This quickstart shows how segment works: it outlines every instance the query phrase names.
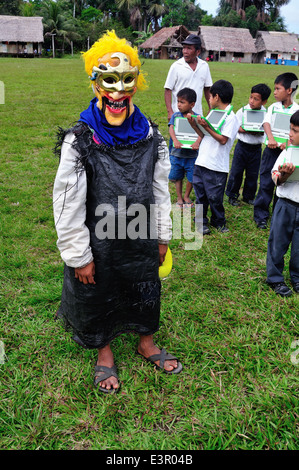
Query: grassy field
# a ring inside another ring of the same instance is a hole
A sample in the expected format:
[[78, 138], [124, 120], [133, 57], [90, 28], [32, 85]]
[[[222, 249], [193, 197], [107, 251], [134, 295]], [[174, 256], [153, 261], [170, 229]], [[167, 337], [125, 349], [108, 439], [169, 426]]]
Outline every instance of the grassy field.
[[[157, 344], [178, 355], [185, 369], [179, 376], [169, 376], [156, 371], [134, 354], [138, 339], [133, 335], [123, 335], [112, 342], [122, 385], [121, 393], [111, 396], [99, 395], [93, 387], [93, 368], [97, 352], [80, 349], [54, 319], [60, 300], [64, 267], [57, 249], [52, 212], [52, 188], [58, 162], [52, 153], [57, 126], [68, 127], [88, 105], [92, 95], [81, 59], [12, 59], [0, 58], [0, 80], [5, 84], [5, 104], [0, 105], [1, 203], [0, 337], [5, 351], [5, 359], [0, 365], [0, 448], [15, 450], [246, 450], [270, 449], [294, 450], [298, 447], [298, 368], [294, 346], [298, 337], [298, 317], [299, 295], [284, 299], [276, 296], [265, 284], [268, 230], [258, 231], [254, 225], [252, 207], [245, 205], [235, 209], [225, 202], [230, 233], [226, 234], [213, 233], [205, 238], [201, 250], [185, 251], [185, 240], [173, 240], [171, 244], [174, 266], [171, 274], [163, 283], [161, 328], [156, 337]], [[223, 78], [232, 81], [235, 91], [234, 110], [247, 103], [251, 85], [265, 81], [272, 89], [275, 76], [287, 70], [296, 72], [295, 67], [210, 63], [213, 80]], [[163, 85], [171, 62], [146, 60], [143, 68], [148, 73], [149, 91], [137, 93], [135, 103], [160, 126], [161, 133], [167, 138], [167, 117], [164, 101]], [[290, 280], [286, 255], [286, 282]], [[174, 188], [170, 189], [175, 202]]]

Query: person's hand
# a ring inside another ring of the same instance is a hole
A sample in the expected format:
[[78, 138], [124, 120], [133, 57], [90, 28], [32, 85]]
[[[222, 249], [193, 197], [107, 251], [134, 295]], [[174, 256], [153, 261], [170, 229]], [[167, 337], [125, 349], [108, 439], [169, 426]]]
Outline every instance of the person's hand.
[[203, 127], [206, 128], [210, 125], [205, 120], [200, 117], [202, 116], [197, 116], [197, 120], [198, 124], [199, 124]]
[[165, 259], [166, 254], [168, 247], [168, 245], [163, 244], [159, 244], [159, 265], [160, 267], [163, 263]]
[[278, 170], [282, 175], [287, 174], [288, 176], [292, 174], [295, 170], [296, 168], [294, 164], [292, 163], [287, 162], [280, 165], [279, 164]]
[[282, 143], [281, 142], [280, 147], [281, 150], [285, 150], [286, 148], [286, 143]]
[[84, 283], [85, 284], [96, 284], [94, 279], [95, 271], [95, 265], [93, 261], [86, 266], [82, 268], [75, 268], [75, 278], [79, 279], [79, 281]]
[[275, 139], [271, 137], [271, 138], [268, 139], [268, 141], [267, 145], [270, 149], [274, 149], [278, 147], [278, 144]]
[[201, 140], [199, 141], [197, 141], [192, 144], [191, 147], [193, 150], [198, 150], [199, 148], [199, 147]]
[[182, 143], [177, 140], [178, 139], [173, 139], [173, 143], [174, 147], [178, 149], [182, 148]]

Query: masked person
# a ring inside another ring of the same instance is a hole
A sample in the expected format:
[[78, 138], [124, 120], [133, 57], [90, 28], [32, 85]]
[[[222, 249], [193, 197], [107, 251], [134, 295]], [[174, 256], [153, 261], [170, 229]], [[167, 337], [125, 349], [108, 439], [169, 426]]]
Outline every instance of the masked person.
[[72, 332], [74, 341], [85, 348], [98, 350], [94, 383], [101, 392], [111, 393], [119, 390], [120, 384], [110, 342], [121, 333], [134, 332], [139, 335], [137, 353], [167, 373], [179, 373], [182, 369], [181, 363], [173, 356], [155, 345], [153, 335], [159, 328], [161, 286], [159, 276], [159, 266], [163, 261], [171, 238], [170, 197], [168, 189], [168, 175], [170, 167], [167, 145], [155, 125], [150, 122], [133, 103], [133, 97], [137, 90], [145, 88], [146, 84], [136, 49], [130, 46], [125, 39], [119, 39], [113, 31], [108, 31], [83, 55], [86, 71], [90, 78], [95, 95], [87, 109], [81, 113], [79, 121], [70, 129], [60, 131], [56, 149], [60, 161], [53, 190], [54, 217], [58, 238], [57, 245], [64, 263], [64, 279], [61, 302], [57, 315]]

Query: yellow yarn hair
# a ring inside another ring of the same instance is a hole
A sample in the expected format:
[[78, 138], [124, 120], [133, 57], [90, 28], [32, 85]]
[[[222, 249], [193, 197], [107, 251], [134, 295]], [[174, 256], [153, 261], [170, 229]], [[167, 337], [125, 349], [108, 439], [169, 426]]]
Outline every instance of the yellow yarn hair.
[[92, 73], [93, 66], [98, 66], [98, 59], [102, 57], [106, 54], [116, 52], [121, 52], [129, 56], [132, 67], [137, 66], [139, 70], [139, 73], [137, 81], [137, 89], [144, 89], [147, 87], [145, 79], [144, 74], [140, 71], [141, 65], [138, 55], [138, 51], [136, 47], [130, 46], [126, 39], [121, 39], [117, 37], [113, 29], [102, 36], [99, 40], [94, 43], [90, 49], [86, 52], [82, 53], [83, 58], [85, 63], [85, 70], [90, 77]]

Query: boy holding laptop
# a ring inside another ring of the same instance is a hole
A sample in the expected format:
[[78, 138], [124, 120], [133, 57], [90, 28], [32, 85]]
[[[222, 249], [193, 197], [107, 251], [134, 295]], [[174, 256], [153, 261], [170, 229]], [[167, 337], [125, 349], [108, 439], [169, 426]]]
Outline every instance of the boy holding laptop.
[[[190, 114], [188, 117], [190, 124], [196, 129], [198, 134], [202, 135], [202, 131], [198, 128], [197, 122], [209, 133], [203, 137], [195, 164], [193, 175], [193, 185], [196, 197], [196, 203], [203, 205], [203, 235], [210, 234], [209, 221], [207, 214], [210, 205], [211, 213], [210, 225], [214, 227], [222, 233], [228, 232], [226, 225], [225, 213], [223, 202], [225, 187], [229, 170], [229, 155], [239, 127], [235, 114], [232, 110], [226, 117], [224, 123], [221, 128], [221, 134], [219, 134], [209, 126], [208, 122], [197, 115], [197, 121]], [[211, 109], [230, 110], [234, 91], [231, 83], [225, 80], [218, 80], [212, 86], [210, 90], [210, 105]]]
[[267, 260], [267, 283], [273, 289], [276, 294], [287, 297], [293, 294], [290, 288], [285, 284], [283, 275], [284, 261], [284, 257], [291, 243], [291, 249], [289, 267], [289, 272], [294, 292], [299, 293], [299, 173], [299, 111], [297, 111], [290, 117], [290, 146], [280, 154], [274, 165], [272, 172], [272, 179], [277, 188], [276, 192], [278, 197], [272, 217], [268, 243]]
[[229, 203], [234, 206], [238, 206], [239, 202], [237, 201], [242, 183], [244, 171], [245, 173], [245, 178], [243, 190], [243, 201], [249, 204], [253, 204], [257, 188], [257, 184], [260, 165], [262, 144], [264, 141], [264, 132], [258, 130], [259, 124], [255, 125], [250, 123], [246, 124], [248, 111], [252, 111], [252, 117], [255, 116], [257, 121], [261, 118], [261, 127], [263, 122], [266, 103], [271, 93], [271, 89], [265, 84], [258, 84], [252, 87], [248, 104], [237, 111], [236, 116], [240, 126], [238, 132], [237, 137], [238, 141], [236, 145], [227, 186], [226, 193], [229, 199]]
[[[196, 134], [194, 138], [194, 142], [190, 144], [189, 148], [185, 148], [175, 133], [175, 119], [178, 118], [186, 117], [188, 113], [194, 114], [193, 110], [197, 97], [195, 91], [189, 88], [182, 88], [177, 95], [177, 104], [179, 111], [173, 114], [169, 122], [169, 131], [170, 137], [169, 148], [171, 167], [169, 175], [169, 180], [175, 183], [177, 198], [177, 204], [180, 208], [187, 207], [193, 207], [194, 204], [190, 198], [190, 194], [192, 190], [192, 184], [194, 164], [198, 154], [198, 150], [202, 137]], [[183, 195], [183, 179], [186, 174], [187, 180], [184, 196]]]
[[[269, 216], [269, 207], [273, 197], [274, 188], [274, 184], [271, 177], [271, 170], [276, 160], [286, 145], [276, 141], [272, 133], [271, 125], [273, 114], [278, 112], [291, 115], [299, 109], [299, 105], [293, 101], [293, 96], [298, 86], [298, 77], [293, 73], [285, 73], [280, 75], [275, 79], [274, 96], [276, 102], [269, 107], [266, 114], [263, 125], [267, 138], [267, 145], [263, 153], [260, 169], [260, 185], [258, 193], [254, 202], [254, 218], [257, 228], [266, 229]], [[276, 202], [276, 195], [273, 202], [273, 210]]]

